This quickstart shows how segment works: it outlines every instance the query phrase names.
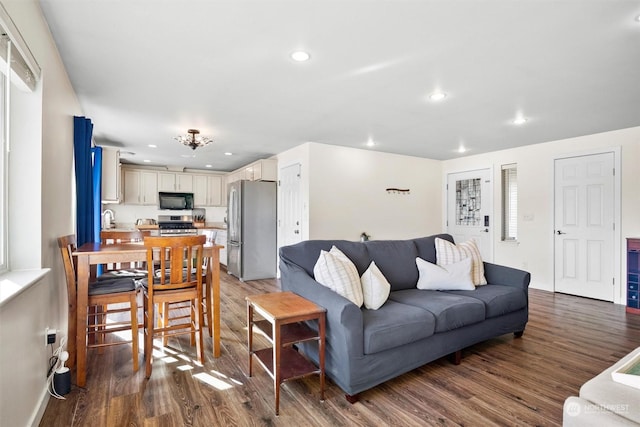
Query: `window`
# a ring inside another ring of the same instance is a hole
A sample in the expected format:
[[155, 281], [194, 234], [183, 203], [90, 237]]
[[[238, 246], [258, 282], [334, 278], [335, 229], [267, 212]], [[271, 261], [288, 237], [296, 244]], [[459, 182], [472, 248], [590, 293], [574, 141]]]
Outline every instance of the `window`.
[[[10, 269], [9, 238], [9, 216], [10, 208], [9, 204], [10, 172], [10, 155], [12, 140], [23, 141], [21, 131], [28, 126], [28, 122], [19, 120], [19, 111], [25, 108], [22, 101], [12, 102], [12, 98], [19, 98], [16, 92], [32, 93], [35, 89], [41, 73], [40, 67], [5, 9], [0, 2], [0, 181], [0, 273]], [[10, 132], [9, 124], [13, 125]]]
[[517, 203], [518, 194], [517, 181], [517, 164], [502, 165], [502, 241], [517, 241], [517, 216], [518, 212]]
[[7, 235], [7, 200], [8, 178], [8, 161], [4, 120], [5, 116], [5, 81], [4, 74], [0, 73], [0, 162], [0, 177], [1, 181], [0, 188], [0, 272], [7, 270], [7, 248], [8, 244]]

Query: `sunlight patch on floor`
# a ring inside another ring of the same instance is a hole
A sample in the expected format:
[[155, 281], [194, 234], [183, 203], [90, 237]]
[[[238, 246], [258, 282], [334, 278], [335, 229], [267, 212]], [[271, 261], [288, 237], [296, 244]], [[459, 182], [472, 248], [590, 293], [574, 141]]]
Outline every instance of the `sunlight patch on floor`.
[[229, 377], [226, 375], [218, 371], [213, 370], [209, 372], [213, 373], [212, 374], [225, 379], [232, 382], [237, 385], [243, 385], [243, 383], [239, 381]]
[[194, 368], [194, 367], [189, 365], [182, 365], [175, 368], [181, 371], [186, 371], [195, 369]]
[[204, 372], [192, 375], [196, 378], [204, 383], [213, 387], [221, 391], [227, 390], [233, 387], [232, 385], [219, 379], [212, 376]]

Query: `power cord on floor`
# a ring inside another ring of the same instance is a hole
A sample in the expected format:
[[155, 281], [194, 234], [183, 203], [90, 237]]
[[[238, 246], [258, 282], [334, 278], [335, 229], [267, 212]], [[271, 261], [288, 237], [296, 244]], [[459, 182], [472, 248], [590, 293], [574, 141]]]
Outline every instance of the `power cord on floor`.
[[60, 345], [54, 350], [52, 350], [52, 355], [49, 360], [49, 368], [47, 374], [47, 381], [49, 394], [54, 397], [60, 399], [65, 399], [65, 397], [59, 394], [55, 389], [55, 385], [53, 380], [57, 369], [64, 367], [64, 363], [68, 358], [68, 353], [64, 351], [64, 347], [66, 343], [66, 337], [62, 337], [60, 341]]

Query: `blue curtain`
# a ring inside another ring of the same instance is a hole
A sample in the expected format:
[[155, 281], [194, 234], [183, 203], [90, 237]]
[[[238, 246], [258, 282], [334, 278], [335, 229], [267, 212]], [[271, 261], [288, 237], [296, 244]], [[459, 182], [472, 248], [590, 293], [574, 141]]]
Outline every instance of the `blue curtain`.
[[88, 242], [99, 241], [100, 225], [100, 204], [101, 196], [100, 192], [101, 170], [101, 148], [95, 156], [100, 158], [98, 168], [94, 168], [94, 158], [91, 144], [93, 125], [89, 118], [74, 116], [74, 151], [76, 186], [76, 199], [77, 207], [76, 218], [77, 224], [76, 237], [78, 246]]
[[93, 161], [92, 175], [93, 183], [93, 220], [94, 228], [93, 237], [92, 241], [96, 242], [100, 242], [101, 220], [101, 193], [102, 171], [102, 147], [92, 147]]

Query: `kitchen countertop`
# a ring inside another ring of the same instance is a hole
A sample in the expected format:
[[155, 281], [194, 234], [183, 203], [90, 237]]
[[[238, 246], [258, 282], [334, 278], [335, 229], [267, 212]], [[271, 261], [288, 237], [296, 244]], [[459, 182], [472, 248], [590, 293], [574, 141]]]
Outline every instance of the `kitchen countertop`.
[[[116, 223], [116, 226], [107, 230], [114, 231], [129, 231], [138, 229], [143, 230], [154, 230], [158, 229], [158, 225], [142, 225], [138, 226], [133, 223]], [[207, 222], [203, 225], [198, 223], [194, 228], [203, 229], [214, 229], [227, 230], [227, 225], [223, 222]]]

